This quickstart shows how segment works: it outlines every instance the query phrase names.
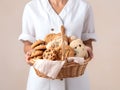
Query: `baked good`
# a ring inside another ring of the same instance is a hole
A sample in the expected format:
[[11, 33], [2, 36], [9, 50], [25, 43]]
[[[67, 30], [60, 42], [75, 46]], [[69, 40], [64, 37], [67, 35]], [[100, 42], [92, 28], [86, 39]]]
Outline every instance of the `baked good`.
[[43, 59], [43, 57], [44, 56], [40, 55], [35, 58], [39, 59]]
[[30, 57], [33, 58], [39, 56], [41, 56], [43, 53], [43, 51], [39, 50], [33, 50], [33, 52], [32, 52]]
[[[61, 33], [56, 33], [58, 34], [52, 33], [50, 34], [49, 34], [44, 38], [45, 42], [50, 43], [48, 42], [55, 40], [53, 39], [57, 39], [61, 38]], [[64, 36], [64, 40], [68, 42], [68, 38], [65, 34]]]
[[[73, 57], [75, 53], [74, 50], [74, 49], [67, 45], [65, 45], [64, 50], [64, 56], [65, 58], [69, 57]], [[57, 50], [58, 52], [58, 58], [56, 59], [61, 60], [62, 60], [62, 48], [61, 47]]]
[[45, 50], [46, 49], [46, 45], [39, 45], [34, 48], [36, 50]]
[[73, 40], [70, 44], [70, 46], [74, 49], [75, 53], [75, 56], [80, 57], [84, 57], [82, 58], [88, 57], [88, 54], [84, 44], [83, 44], [82, 40], [78, 39]]
[[[46, 46], [47, 50], [49, 48], [53, 48], [60, 47], [62, 44], [62, 40], [61, 33], [57, 33], [59, 34], [56, 34], [53, 40], [49, 42], [48, 43]], [[64, 36], [64, 44], [67, 45], [68, 45], [68, 38], [65, 34]]]
[[53, 48], [48, 48], [50, 49], [46, 49], [43, 54], [43, 59], [54, 60], [56, 60], [57, 56], [57, 51]]
[[[61, 33], [60, 33], [56, 34], [56, 35], [54, 39], [59, 39], [60, 38], [61, 40], [62, 36], [61, 38]], [[68, 38], [65, 34], [63, 37], [66, 42], [68, 42], [69, 39]]]
[[41, 45], [45, 45], [45, 41], [41, 40], [36, 40], [31, 46], [31, 47], [33, 50], [36, 46]]
[[56, 34], [54, 33], [50, 33], [52, 34], [48, 34], [44, 39], [46, 43], [50, 42], [51, 41], [55, 38]]
[[[52, 48], [61, 47], [62, 43], [62, 41], [61, 37], [58, 37], [56, 38], [52, 41], [47, 44], [46, 47], [47, 49]], [[63, 44], [68, 45], [68, 42], [66, 41], [63, 42], [65, 43]]]

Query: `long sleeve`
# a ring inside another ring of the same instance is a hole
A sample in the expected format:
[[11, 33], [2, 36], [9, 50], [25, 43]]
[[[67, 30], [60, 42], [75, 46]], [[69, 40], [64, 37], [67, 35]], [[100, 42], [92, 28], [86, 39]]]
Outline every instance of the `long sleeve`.
[[19, 35], [19, 40], [24, 41], [29, 40], [27, 41], [34, 42], [35, 40], [35, 33], [32, 21], [32, 17], [31, 19], [32, 15], [31, 17], [32, 13], [31, 15], [31, 10], [29, 6], [27, 5], [29, 4], [27, 4], [24, 9], [22, 20], [22, 32], [20, 36]]
[[82, 37], [81, 37], [83, 41], [90, 39], [94, 40], [95, 42], [96, 40], [96, 38], [94, 24], [94, 20], [92, 8], [89, 4], [87, 10], [84, 24], [82, 33]]

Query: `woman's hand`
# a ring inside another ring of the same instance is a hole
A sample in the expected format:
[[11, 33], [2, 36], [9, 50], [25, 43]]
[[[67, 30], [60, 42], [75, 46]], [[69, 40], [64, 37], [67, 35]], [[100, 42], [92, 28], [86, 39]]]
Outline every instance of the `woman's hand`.
[[85, 46], [86, 49], [88, 53], [88, 57], [86, 58], [89, 58], [91, 60], [93, 57], [93, 51], [91, 47], [87, 46]]
[[31, 67], [33, 64], [33, 63], [30, 56], [31, 56], [32, 50], [28, 50], [30, 51], [26, 52], [25, 57], [25, 59], [28, 65], [29, 64]]
[[24, 46], [25, 58], [26, 61], [30, 66], [34, 64], [33, 63], [31, 59], [30, 61], [31, 57], [30, 57], [33, 50], [31, 48], [32, 43], [28, 41], [24, 41], [23, 44], [24, 42]]
[[93, 57], [93, 53], [92, 40], [90, 39], [88, 40], [83, 42], [85, 45], [85, 47], [88, 53], [88, 57], [86, 58], [90, 58], [90, 61]]

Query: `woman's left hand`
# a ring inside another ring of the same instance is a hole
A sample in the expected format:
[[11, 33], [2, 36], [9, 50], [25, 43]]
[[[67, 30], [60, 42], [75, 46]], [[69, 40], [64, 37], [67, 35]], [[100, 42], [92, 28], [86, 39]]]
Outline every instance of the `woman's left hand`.
[[85, 47], [88, 53], [88, 57], [86, 58], [89, 58], [91, 60], [93, 57], [93, 50], [92, 43], [92, 39], [87, 40], [82, 42], [85, 44]]
[[91, 47], [87, 46], [85, 46], [86, 49], [88, 53], [88, 57], [86, 58], [90, 58], [90, 61], [93, 57], [93, 51]]

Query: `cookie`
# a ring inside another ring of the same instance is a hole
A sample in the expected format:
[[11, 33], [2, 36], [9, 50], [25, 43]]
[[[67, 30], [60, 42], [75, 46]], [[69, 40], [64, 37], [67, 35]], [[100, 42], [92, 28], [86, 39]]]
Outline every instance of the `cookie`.
[[[60, 43], [62, 39], [62, 37], [61, 36], [57, 36], [53, 39], [57, 41], [59, 40]], [[63, 37], [64, 41], [66, 41], [68, 44], [68, 40], [67, 36], [65, 36]]]
[[43, 51], [39, 50], [34, 50], [31, 55], [30, 57], [32, 58], [35, 57], [39, 56], [43, 54]]
[[[44, 39], [46, 43], [47, 41], [47, 43], [55, 39], [61, 38], [61, 33], [56, 33], [58, 34], [52, 33], [50, 34], [48, 34]], [[68, 38], [65, 34], [64, 36], [64, 40], [68, 42]]]
[[55, 38], [56, 34], [54, 33], [50, 33], [52, 34], [48, 34], [44, 39], [46, 43], [47, 41], [47, 43], [51, 41]]
[[[62, 43], [61, 38], [56, 38], [58, 39], [55, 39], [47, 44], [46, 47], [47, 49], [52, 48], [61, 47]], [[63, 44], [68, 45], [68, 42], [66, 41], [63, 42], [65, 43]]]
[[36, 57], [38, 59], [43, 59], [43, 56], [41, 55]]
[[43, 59], [54, 60], [56, 60], [57, 56], [57, 52], [54, 48], [50, 48], [50, 49], [45, 50], [43, 54]]
[[[56, 34], [56, 35], [53, 40], [49, 42], [46, 46], [47, 50], [49, 48], [53, 48], [60, 47], [62, 44], [62, 40], [61, 33], [60, 33]], [[64, 44], [67, 45], [68, 45], [68, 37], [66, 36], [64, 36]]]
[[31, 47], [33, 50], [36, 46], [41, 45], [45, 45], [45, 41], [41, 40], [38, 40], [34, 42], [31, 46]]
[[[60, 33], [56, 34], [56, 35], [54, 39], [61, 39], [62, 37], [61, 38], [61, 33]], [[66, 42], [68, 42], [68, 38], [65, 34], [63, 37]]]
[[[66, 45], [64, 49], [65, 49], [64, 54], [64, 55], [65, 58], [69, 57], [73, 57], [75, 53], [73, 48], [69, 47], [71, 46]], [[62, 57], [62, 48], [59, 48], [58, 53], [58, 59], [60, 59], [61, 61]]]
[[33, 49], [38, 50], [45, 50], [46, 49], [46, 45], [40, 45], [38, 46], [37, 46]]

